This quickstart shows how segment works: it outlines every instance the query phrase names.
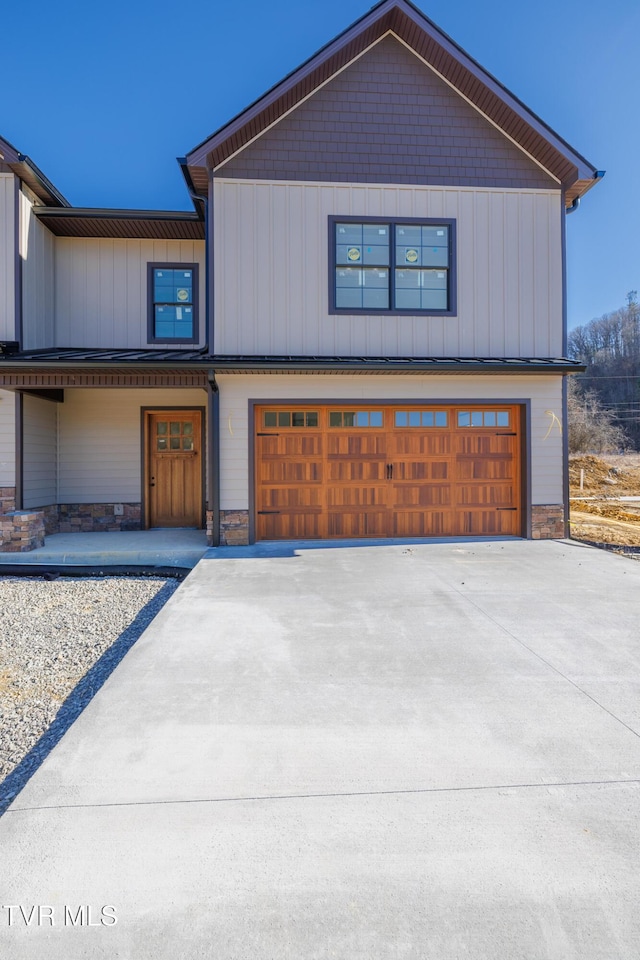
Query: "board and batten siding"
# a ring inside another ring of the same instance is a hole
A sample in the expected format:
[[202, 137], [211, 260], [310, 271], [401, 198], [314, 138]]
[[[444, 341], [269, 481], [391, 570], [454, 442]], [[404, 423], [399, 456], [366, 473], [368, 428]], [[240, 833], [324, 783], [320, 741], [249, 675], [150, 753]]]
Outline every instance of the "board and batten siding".
[[57, 421], [59, 404], [25, 394], [23, 400], [23, 507], [26, 509], [46, 506], [57, 502]]
[[23, 349], [41, 349], [55, 346], [54, 278], [55, 266], [55, 250], [56, 238], [33, 214], [33, 197], [24, 187], [20, 194], [20, 255], [22, 259], [22, 279]]
[[9, 340], [15, 340], [15, 183], [14, 174], [0, 172], [0, 339]]
[[59, 407], [59, 466], [58, 499], [59, 503], [90, 503], [141, 502], [142, 437], [141, 432], [141, 407], [206, 407], [207, 392], [199, 389], [114, 389], [104, 390], [77, 388], [65, 390], [65, 402]]
[[[562, 354], [562, 299], [561, 196], [558, 190], [491, 188], [471, 188], [235, 180], [214, 180], [215, 353], [228, 354], [507, 357], [548, 357]], [[457, 317], [332, 315], [328, 314], [329, 258], [328, 216], [454, 218], [457, 226]]]
[[561, 377], [548, 376], [532, 377], [505, 376], [497, 378], [483, 377], [440, 376], [431, 378], [384, 376], [332, 376], [276, 375], [247, 377], [218, 375], [220, 402], [221, 508], [226, 510], [247, 509], [249, 504], [249, 400], [272, 402], [304, 402], [306, 398], [321, 403], [346, 400], [367, 404], [384, 399], [425, 403], [468, 401], [472, 402], [495, 401], [530, 402], [530, 433], [527, 437], [530, 454], [532, 504], [559, 504], [563, 502], [563, 483], [562, 472], [563, 454], [561, 428], [562, 416]]
[[15, 485], [15, 400], [13, 392], [0, 389], [0, 487], [11, 487]]
[[[199, 263], [199, 345], [206, 343], [204, 241], [187, 241], [57, 238], [55, 286], [56, 345], [60, 347], [76, 347], [138, 349], [148, 347], [147, 332], [147, 263]], [[152, 344], [160, 348], [168, 345]]]

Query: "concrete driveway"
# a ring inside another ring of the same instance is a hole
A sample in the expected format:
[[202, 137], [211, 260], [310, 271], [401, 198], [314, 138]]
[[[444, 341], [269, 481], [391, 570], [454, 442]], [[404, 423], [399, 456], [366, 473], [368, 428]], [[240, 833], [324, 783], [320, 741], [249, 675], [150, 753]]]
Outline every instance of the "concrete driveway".
[[0, 821], [1, 866], [0, 955], [5, 960], [173, 960], [203, 958], [219, 960], [406, 960], [637, 960], [640, 941], [640, 628], [640, 563], [574, 543], [508, 541], [375, 546], [304, 550], [296, 556], [201, 561]]

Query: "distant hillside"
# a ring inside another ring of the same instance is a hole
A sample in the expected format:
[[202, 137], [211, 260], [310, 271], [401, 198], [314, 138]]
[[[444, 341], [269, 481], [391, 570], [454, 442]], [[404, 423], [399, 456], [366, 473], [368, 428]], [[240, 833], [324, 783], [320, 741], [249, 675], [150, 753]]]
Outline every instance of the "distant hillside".
[[575, 378], [579, 392], [584, 396], [590, 393], [595, 394], [602, 408], [611, 414], [613, 422], [623, 428], [633, 449], [640, 450], [640, 307], [635, 290], [628, 293], [626, 306], [570, 331], [568, 342], [569, 356], [579, 359], [587, 365], [586, 373]]

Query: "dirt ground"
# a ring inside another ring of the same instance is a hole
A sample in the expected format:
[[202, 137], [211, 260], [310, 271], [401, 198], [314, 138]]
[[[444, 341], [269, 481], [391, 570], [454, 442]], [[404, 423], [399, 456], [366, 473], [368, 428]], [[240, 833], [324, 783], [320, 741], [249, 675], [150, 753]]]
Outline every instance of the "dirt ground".
[[632, 496], [640, 497], [640, 453], [602, 456], [586, 455], [570, 458], [569, 468], [571, 507], [570, 517], [571, 527], [571, 536], [575, 539], [625, 546], [640, 546], [640, 501], [630, 502], [618, 498]]

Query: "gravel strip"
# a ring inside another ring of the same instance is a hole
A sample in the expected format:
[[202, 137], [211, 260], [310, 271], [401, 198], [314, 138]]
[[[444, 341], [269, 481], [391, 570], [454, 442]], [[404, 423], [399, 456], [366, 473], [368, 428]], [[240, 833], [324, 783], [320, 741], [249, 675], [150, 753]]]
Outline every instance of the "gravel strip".
[[47, 580], [43, 579], [0, 577], [0, 786], [0, 813], [39, 765], [178, 586], [175, 580], [143, 578], [92, 578]]

